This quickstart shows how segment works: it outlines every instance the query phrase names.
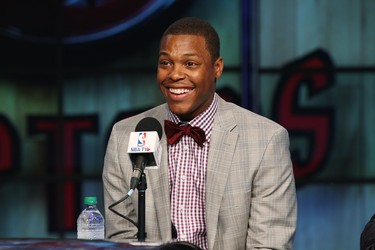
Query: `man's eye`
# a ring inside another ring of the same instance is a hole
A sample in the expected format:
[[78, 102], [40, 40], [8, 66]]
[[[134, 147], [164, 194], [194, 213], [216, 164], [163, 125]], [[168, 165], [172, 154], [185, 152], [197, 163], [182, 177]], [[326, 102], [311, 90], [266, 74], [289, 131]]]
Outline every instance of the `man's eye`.
[[196, 63], [192, 62], [187, 62], [186, 65], [190, 67], [197, 65]]
[[166, 66], [171, 64], [167, 61], [160, 61], [159, 64], [163, 66]]

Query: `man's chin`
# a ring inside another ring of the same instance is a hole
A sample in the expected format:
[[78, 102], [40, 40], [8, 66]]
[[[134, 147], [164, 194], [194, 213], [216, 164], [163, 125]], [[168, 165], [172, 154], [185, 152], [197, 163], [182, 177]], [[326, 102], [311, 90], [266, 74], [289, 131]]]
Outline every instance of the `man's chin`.
[[178, 116], [181, 120], [186, 121], [188, 121], [192, 119], [192, 114], [188, 109], [180, 107], [176, 107], [174, 104], [173, 106], [169, 106], [171, 112]]

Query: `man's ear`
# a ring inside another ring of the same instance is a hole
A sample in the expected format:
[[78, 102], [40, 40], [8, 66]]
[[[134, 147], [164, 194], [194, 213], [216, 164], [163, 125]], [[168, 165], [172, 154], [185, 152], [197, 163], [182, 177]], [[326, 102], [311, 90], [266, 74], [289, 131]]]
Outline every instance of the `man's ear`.
[[223, 71], [224, 63], [223, 59], [224, 58], [220, 57], [215, 61], [214, 65], [215, 69], [215, 78], [218, 79], [219, 79]]

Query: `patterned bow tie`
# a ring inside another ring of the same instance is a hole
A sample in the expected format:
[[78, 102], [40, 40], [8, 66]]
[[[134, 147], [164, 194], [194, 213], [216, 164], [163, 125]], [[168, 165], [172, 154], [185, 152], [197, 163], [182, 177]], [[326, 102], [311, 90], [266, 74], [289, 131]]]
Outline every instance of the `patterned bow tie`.
[[172, 145], [173, 144], [177, 143], [183, 135], [186, 135], [191, 136], [200, 147], [203, 147], [203, 144], [206, 140], [205, 132], [200, 128], [198, 127], [192, 127], [190, 124], [182, 125], [181, 126], [175, 123], [165, 119], [164, 123], [164, 127], [167, 138], [168, 144]]

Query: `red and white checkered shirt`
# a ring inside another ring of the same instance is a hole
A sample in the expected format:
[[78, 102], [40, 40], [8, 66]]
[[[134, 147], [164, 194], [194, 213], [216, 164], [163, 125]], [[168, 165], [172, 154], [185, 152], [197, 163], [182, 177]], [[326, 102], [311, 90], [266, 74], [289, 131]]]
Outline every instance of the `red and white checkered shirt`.
[[[212, 131], [212, 127], [217, 108], [217, 98], [215, 93], [214, 100], [207, 110], [192, 120], [188, 122], [190, 125], [199, 127], [203, 129], [206, 135], [207, 140], [204, 144], [202, 148], [189, 136], [184, 135], [178, 143], [168, 146], [169, 185], [170, 189], [171, 205], [171, 216], [172, 222], [177, 231], [177, 241], [187, 241], [197, 245], [204, 249], [208, 249], [207, 240], [205, 208], [205, 198], [206, 178], [209, 144]], [[179, 118], [171, 112], [169, 112], [169, 120], [177, 123], [181, 122]]]

